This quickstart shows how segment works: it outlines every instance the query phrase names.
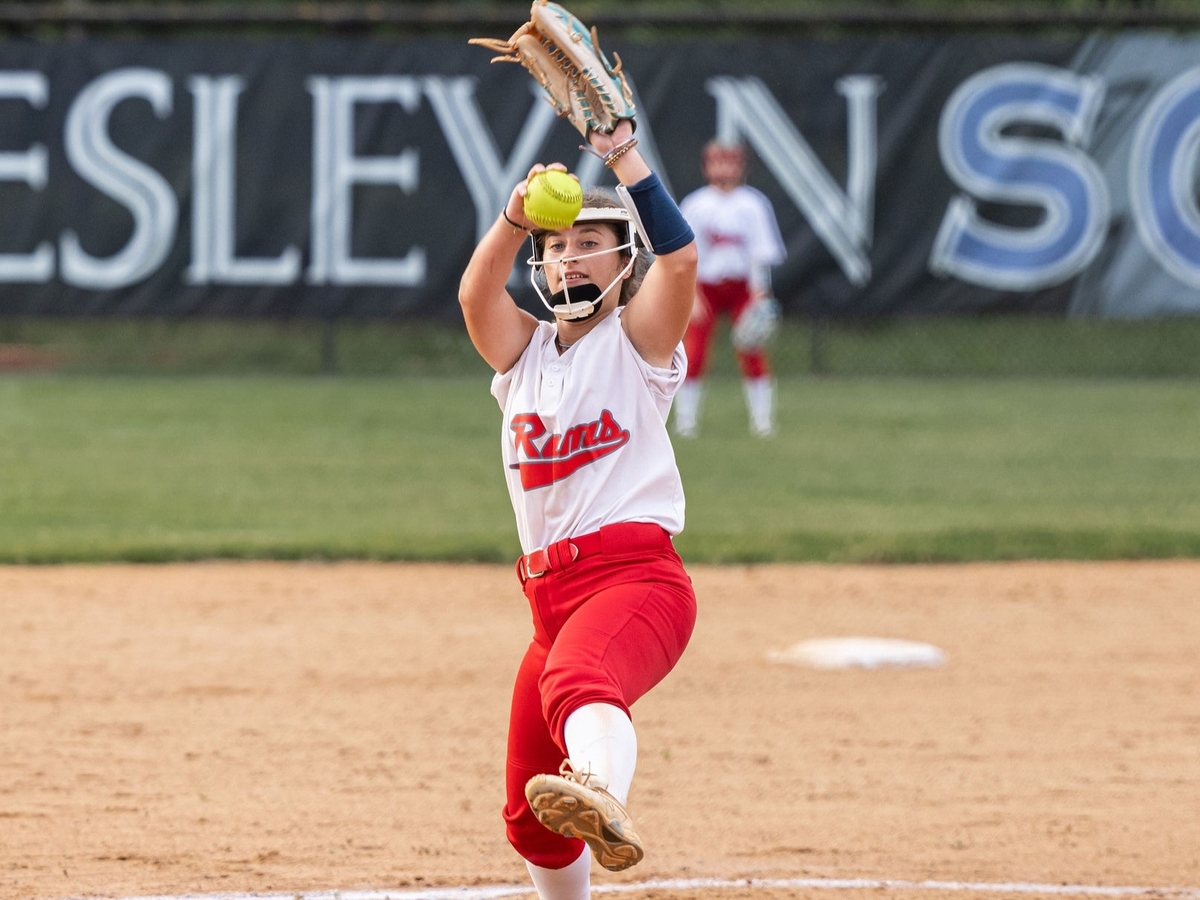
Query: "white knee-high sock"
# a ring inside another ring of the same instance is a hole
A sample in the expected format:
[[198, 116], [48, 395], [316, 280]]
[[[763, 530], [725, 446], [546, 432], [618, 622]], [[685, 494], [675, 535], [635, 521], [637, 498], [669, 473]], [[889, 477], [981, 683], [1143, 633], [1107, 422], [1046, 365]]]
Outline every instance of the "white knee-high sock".
[[760, 436], [767, 436], [773, 434], [775, 429], [775, 388], [774, 381], [769, 375], [758, 378], [743, 380], [743, 388], [749, 415], [752, 432]]
[[537, 892], [539, 900], [590, 900], [590, 871], [592, 856], [586, 847], [576, 861], [561, 869], [552, 869], [541, 867], [526, 861], [526, 865]]
[[621, 803], [626, 803], [636, 764], [637, 750], [636, 734], [631, 720], [623, 710], [610, 704], [596, 703], [582, 706], [569, 715], [564, 726], [564, 736], [572, 769], [581, 774], [590, 772], [598, 785], [603, 787]]

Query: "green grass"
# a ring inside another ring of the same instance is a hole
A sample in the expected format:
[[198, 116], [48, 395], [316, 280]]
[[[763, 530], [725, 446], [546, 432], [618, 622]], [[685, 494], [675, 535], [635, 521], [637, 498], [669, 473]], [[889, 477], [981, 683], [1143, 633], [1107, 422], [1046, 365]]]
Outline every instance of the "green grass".
[[908, 561], [1196, 556], [1200, 549], [1200, 388], [1190, 382], [1043, 380], [788, 380], [780, 382], [781, 433], [777, 441], [751, 442], [743, 435], [745, 416], [735, 383], [725, 381], [710, 393], [703, 437], [677, 447], [689, 494], [689, 530], [679, 544], [712, 561], [811, 559], [834, 561]]
[[[0, 562], [153, 561], [223, 557], [428, 559], [506, 561], [519, 552], [499, 459], [500, 415], [483, 374], [432, 378], [6, 376], [0, 385]], [[700, 440], [676, 444], [688, 498], [688, 527], [677, 543], [686, 558], [698, 562], [788, 560], [879, 561], [1200, 556], [1200, 385], [1178, 380], [791, 379], [780, 381], [780, 436], [769, 442], [749, 438], [738, 383], [731, 379], [712, 379]]]
[[507, 501], [497, 460], [486, 451], [498, 437], [497, 406], [487, 393], [488, 379], [433, 381], [335, 380], [311, 378], [171, 379], [86, 379], [34, 377], [0, 381], [0, 469], [7, 474], [0, 488], [0, 560], [44, 562], [121, 559], [145, 561], [213, 557], [497, 558], [506, 540]]

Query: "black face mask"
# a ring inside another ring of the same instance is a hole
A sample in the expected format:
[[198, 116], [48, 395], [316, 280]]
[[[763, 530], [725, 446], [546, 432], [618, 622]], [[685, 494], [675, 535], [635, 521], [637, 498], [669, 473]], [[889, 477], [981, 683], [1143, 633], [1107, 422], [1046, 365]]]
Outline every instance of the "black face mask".
[[588, 282], [571, 289], [569, 299], [565, 288], [553, 294], [549, 297], [549, 302], [552, 307], [562, 306], [568, 304], [589, 303], [593, 304], [591, 311], [583, 316], [571, 319], [568, 321], [585, 321], [598, 313], [602, 305], [599, 301], [602, 293], [602, 289], [592, 283]]

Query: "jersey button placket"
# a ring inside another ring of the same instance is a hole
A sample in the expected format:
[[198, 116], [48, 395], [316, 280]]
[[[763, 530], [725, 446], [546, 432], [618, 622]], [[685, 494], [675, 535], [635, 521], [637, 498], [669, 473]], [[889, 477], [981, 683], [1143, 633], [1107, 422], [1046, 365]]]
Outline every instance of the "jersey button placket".
[[542, 401], [556, 409], [561, 399], [564, 380], [562, 366], [556, 364], [548, 367], [548, 374], [543, 378]]

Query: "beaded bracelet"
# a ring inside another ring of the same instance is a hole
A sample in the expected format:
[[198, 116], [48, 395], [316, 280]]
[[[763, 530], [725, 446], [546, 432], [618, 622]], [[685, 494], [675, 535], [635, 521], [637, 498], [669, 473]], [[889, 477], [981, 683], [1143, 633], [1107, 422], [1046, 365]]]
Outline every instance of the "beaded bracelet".
[[619, 159], [637, 146], [639, 140], [635, 137], [631, 137], [626, 141], [611, 150], [603, 156], [603, 163], [606, 168], [612, 169]]

